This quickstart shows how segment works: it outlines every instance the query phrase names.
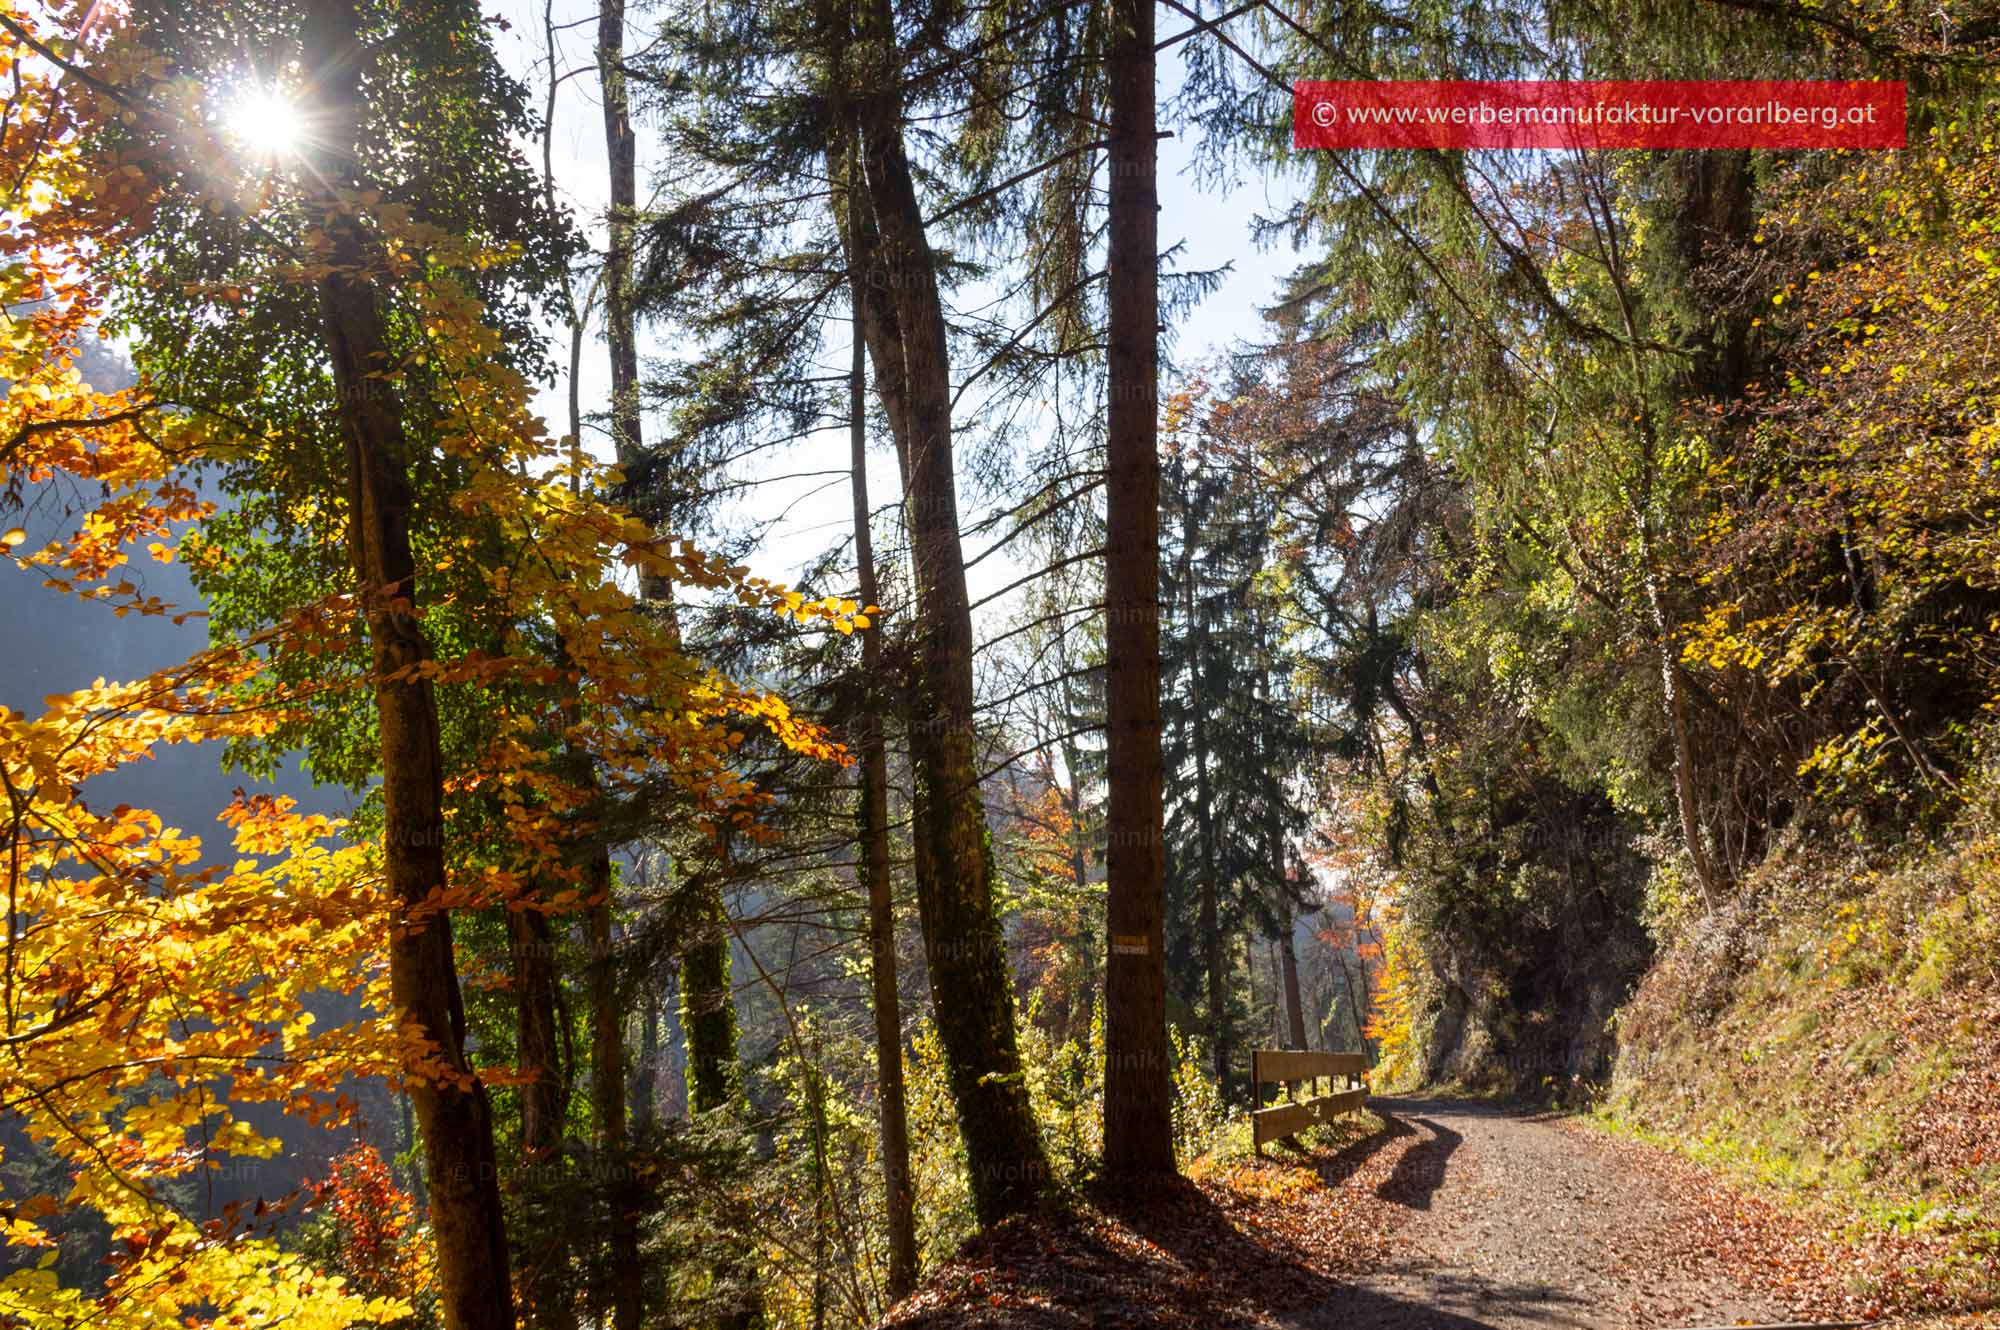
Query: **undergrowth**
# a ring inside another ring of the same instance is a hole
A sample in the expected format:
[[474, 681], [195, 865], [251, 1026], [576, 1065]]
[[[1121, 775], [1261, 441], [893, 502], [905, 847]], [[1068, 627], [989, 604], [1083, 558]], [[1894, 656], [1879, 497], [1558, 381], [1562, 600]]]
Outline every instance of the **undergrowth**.
[[1677, 1149], [1809, 1214], [1832, 1235], [1862, 1241], [1872, 1234], [1929, 1235], [1927, 1266], [1900, 1274], [1950, 1306], [2000, 1305], [2000, 893], [2000, 824], [1989, 797], [1976, 803], [1947, 839], [1874, 859], [1790, 845], [1773, 854], [1733, 909], [1680, 928], [1615, 1023], [1619, 1049], [1612, 1084], [1595, 1117], [1603, 1126]]

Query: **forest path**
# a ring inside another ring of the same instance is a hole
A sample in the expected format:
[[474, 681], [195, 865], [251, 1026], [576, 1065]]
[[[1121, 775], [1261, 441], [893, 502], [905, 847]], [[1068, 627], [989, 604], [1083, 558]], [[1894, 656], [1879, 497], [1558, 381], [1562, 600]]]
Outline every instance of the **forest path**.
[[[1340, 1119], [1303, 1146], [1273, 1145], [1259, 1161], [1229, 1155], [1190, 1181], [1096, 1188], [1079, 1203], [1018, 1216], [971, 1239], [880, 1323], [895, 1330], [1684, 1330], [1737, 1325], [1854, 1325], [1884, 1314], [1865, 1284], [1905, 1279], [1917, 1253], [1901, 1245], [1853, 1247], [1749, 1194], [1694, 1160], [1560, 1116], [1469, 1100], [1375, 1098], [1368, 1115]], [[1902, 1327], [1999, 1329], [2000, 1320], [1896, 1321]]]
[[1621, 1142], [1547, 1116], [1465, 1100], [1377, 1098], [1368, 1104], [1402, 1137], [1413, 1135], [1374, 1195], [1407, 1211], [1387, 1257], [1373, 1268], [1342, 1279], [1342, 1289], [1315, 1306], [1275, 1318], [1275, 1324], [1300, 1330], [1507, 1330], [1718, 1326], [1786, 1321], [1785, 1309], [1737, 1284], [1691, 1234], [1701, 1231], [1679, 1199], [1628, 1158]]

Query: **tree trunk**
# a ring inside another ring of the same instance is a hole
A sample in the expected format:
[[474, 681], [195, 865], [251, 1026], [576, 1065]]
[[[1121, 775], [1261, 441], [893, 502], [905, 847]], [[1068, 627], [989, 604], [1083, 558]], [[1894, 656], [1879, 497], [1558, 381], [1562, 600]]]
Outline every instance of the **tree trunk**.
[[[607, 155], [610, 202], [606, 267], [606, 328], [611, 374], [611, 431], [615, 458], [623, 464], [634, 457], [641, 442], [636, 339], [629, 297], [632, 271], [633, 214], [636, 206], [636, 148], [622, 63], [625, 14], [624, 0], [600, 0], [597, 50]], [[586, 929], [589, 941], [593, 1027], [593, 1112], [600, 1146], [622, 1150], [625, 1132], [623, 1027], [612, 960], [611, 904], [606, 891], [587, 908]], [[604, 886], [609, 886], [608, 860]]]
[[[554, 951], [554, 935], [547, 913], [530, 908], [508, 911], [509, 944], [516, 1010], [517, 1058], [523, 1070], [533, 1072], [534, 1079], [520, 1090], [521, 1146], [524, 1167], [538, 1175], [560, 1168], [570, 1086], [563, 1065], [557, 1013], [559, 980]], [[576, 1323], [564, 1257], [568, 1234], [559, 1226], [526, 1237], [523, 1274], [524, 1318], [532, 1330], [574, 1330]]]
[[681, 963], [682, 1023], [688, 1051], [687, 1083], [690, 1112], [698, 1115], [735, 1105], [741, 1096], [741, 1081], [737, 1058], [738, 1027], [732, 992], [729, 934], [718, 867], [695, 875], [687, 884], [694, 910]]
[[1358, 979], [1358, 985], [1350, 984], [1355, 990], [1350, 1015], [1358, 1040], [1371, 1057], [1375, 1056], [1375, 1049], [1368, 1039], [1367, 1031], [1375, 990], [1375, 980], [1371, 980], [1367, 959], [1357, 951], [1354, 956], [1353, 977]]
[[[979, 780], [972, 672], [972, 632], [955, 493], [949, 351], [935, 265], [902, 139], [898, 96], [877, 91], [862, 101], [866, 168], [881, 246], [881, 268], [900, 323], [910, 483], [906, 498], [914, 571], [919, 662], [911, 750], [921, 816], [913, 834], [921, 922], [948, 1076], [967, 1153], [974, 1208], [981, 1224], [990, 1225], [1039, 1201], [1048, 1172], [1020, 1064], [1009, 972], [993, 896], [993, 863]], [[887, 0], [874, 0], [871, 10], [872, 46], [884, 55], [894, 49], [894, 21]]]
[[[631, 300], [636, 204], [636, 141], [630, 119], [627, 83], [622, 64], [626, 0], [600, 0], [597, 51], [607, 152], [609, 196], [608, 235], [605, 275], [606, 327], [611, 373], [610, 423], [614, 454], [621, 463], [635, 457], [642, 442], [636, 328]], [[642, 590], [642, 599], [653, 599]]]
[[[416, 1125], [409, 1095], [398, 1095], [401, 1124], [401, 1137], [404, 1149], [414, 1151], [420, 1144], [420, 1132]], [[429, 1205], [428, 1190], [424, 1180], [423, 1170], [412, 1157], [408, 1170], [408, 1189], [416, 1205], [428, 1211]]]
[[620, 999], [615, 942], [609, 908], [590, 908], [586, 920], [589, 961], [589, 993], [593, 1020], [591, 1096], [592, 1116], [601, 1149], [622, 1150], [625, 1139], [625, 1064], [623, 1014]]
[[332, 365], [347, 465], [351, 560], [370, 638], [381, 755], [386, 877], [407, 918], [389, 941], [390, 987], [400, 1022], [430, 1046], [432, 1065], [409, 1079], [408, 1091], [423, 1138], [443, 1317], [449, 1330], [512, 1330], [515, 1325], [489, 1103], [465, 1053], [465, 1023], [454, 960], [450, 915], [423, 905], [446, 886], [439, 723], [432, 686], [415, 671], [432, 654], [415, 611], [420, 603], [411, 539], [410, 447], [402, 426], [381, 310], [362, 229], [327, 185], [353, 185], [353, 156], [359, 124], [363, 53], [352, 0], [318, 0], [307, 13], [306, 48], [316, 65], [317, 143], [300, 183], [323, 197], [329, 266], [317, 285], [323, 337]]
[[1663, 705], [1673, 741], [1676, 801], [1682, 833], [1705, 904], [1711, 913], [1722, 904], [1722, 891], [1709, 852], [1706, 837], [1699, 815], [1698, 791], [1695, 782], [1695, 765], [1684, 697], [1679, 685], [1678, 670], [1664, 618], [1655, 605], [1656, 633], [1663, 691]]
[[[894, 301], [889, 296], [888, 278], [882, 264], [881, 243], [872, 217], [872, 200], [864, 194], [856, 199], [855, 209], [840, 230], [849, 270], [875, 298], [864, 298], [857, 315], [860, 333], [874, 372], [876, 395], [883, 405], [897, 457], [899, 477], [906, 492], [911, 481], [908, 406], [905, 386], [901, 327]], [[829, 156], [841, 156], [846, 151], [837, 135], [829, 141]], [[857, 167], [856, 188], [866, 190], [865, 170]]]
[[1286, 1023], [1282, 963], [1276, 937], [1266, 937], [1270, 977], [1272, 981], [1269, 1035], [1276, 1047], [1289, 1047], [1284, 1043]]
[[813, 1062], [809, 1070], [808, 1106], [811, 1131], [814, 1190], [813, 1250], [811, 1259], [812, 1279], [809, 1314], [811, 1330], [825, 1330], [829, 1299], [828, 1276], [833, 1235], [830, 1212], [832, 1182], [828, 1150], [828, 1127], [825, 1100], [825, 1085], [815, 1048]]
[[591, 1105], [598, 1155], [604, 1165], [605, 1201], [608, 1208], [611, 1285], [607, 1291], [615, 1330], [636, 1330], [641, 1316], [643, 1291], [638, 1257], [636, 1189], [626, 1180], [627, 1133], [625, 1019], [610, 903], [611, 875], [608, 857], [601, 849], [594, 852], [590, 868], [590, 892], [600, 900], [588, 908], [585, 921], [589, 956], [588, 989], [592, 1022]]
[[[1643, 588], [1662, 683], [1662, 703], [1673, 747], [1673, 773], [1678, 816], [1685, 846], [1708, 912], [1715, 912], [1722, 903], [1723, 890], [1709, 852], [1700, 813], [1696, 766], [1673, 637], [1659, 583], [1650, 515], [1644, 502], [1634, 505]], [[1648, 496], [1652, 481], [1653, 434], [1650, 419], [1644, 422], [1645, 442], [1643, 458]]]
[[1195, 766], [1195, 805], [1200, 885], [1198, 925], [1204, 963], [1213, 1065], [1219, 1091], [1227, 1096], [1232, 1048], [1227, 1010], [1223, 939], [1220, 926], [1218, 867], [1215, 854], [1216, 838], [1209, 766], [1205, 700], [1202, 695], [1201, 664], [1206, 654], [1206, 634], [1194, 580], [1193, 553], [1198, 534], [1191, 501], [1184, 509], [1180, 565], [1188, 615], [1188, 725]]
[[639, 1059], [631, 1077], [632, 1120], [642, 1133], [656, 1124], [657, 1116], [660, 1008], [658, 994], [649, 980], [642, 985], [639, 1013], [641, 1024]]
[[1107, 960], [1105, 978], [1104, 1168], [1111, 1175], [1169, 1174], [1174, 1171], [1169, 1058], [1165, 1016], [1163, 771], [1160, 692], [1157, 213], [1154, 0], [1115, 0], [1111, 3], [1107, 407], [1106, 659], [1107, 671]]
[[1628, 499], [1637, 539], [1640, 577], [1662, 684], [1662, 703], [1673, 746], [1674, 780], [1679, 820], [1686, 849], [1707, 909], [1712, 913], [1722, 904], [1722, 883], [1711, 860], [1701, 817], [1693, 747], [1680, 683], [1676, 648], [1661, 586], [1653, 510], [1659, 441], [1651, 406], [1646, 403], [1647, 377], [1641, 357], [1634, 299], [1626, 289], [1614, 232], [1607, 232], [1603, 240], [1610, 257], [1612, 282], [1626, 337], [1626, 353], [1633, 392], [1642, 405], [1637, 415], [1640, 440], [1638, 480]]
[[[871, 954], [886, 946], [887, 965], [877, 961], [874, 970], [878, 1073], [882, 1123], [891, 1248], [889, 1291], [898, 1298], [914, 1289], [917, 1264], [898, 995], [896, 988], [893, 908], [877, 917], [875, 874], [878, 863], [886, 877], [889, 862], [887, 744], [882, 729], [883, 708], [878, 702], [869, 713], [867, 742], [877, 743], [882, 765], [879, 785], [864, 755], [863, 850], [870, 902]], [[832, 117], [828, 149], [830, 168], [847, 170], [847, 214], [838, 221], [850, 276], [859, 356], [864, 350], [867, 362], [854, 365], [853, 379], [865, 392], [868, 362], [874, 366], [875, 390], [889, 425], [904, 493], [911, 487], [909, 427], [900, 324], [884, 272], [865, 171], [858, 123], [851, 123], [843, 96], [841, 114]], [[863, 432], [852, 461], [858, 533], [865, 531], [865, 418], [853, 407], [853, 429]], [[857, 534], [857, 558], [865, 580], [860, 592], [865, 603], [878, 603], [871, 534], [864, 550]], [[864, 643], [864, 673], [879, 684], [886, 671], [878, 625]], [[927, 810], [915, 799], [910, 810], [913, 841], [926, 837]], [[915, 688], [904, 692], [905, 719], [911, 732], [917, 727]], [[920, 900], [933, 894], [921, 878], [931, 865], [916, 863]], [[877, 816], [883, 825], [879, 843], [871, 829]], [[889, 1178], [892, 1171], [902, 1178], [899, 1193]]]
[[[862, 640], [863, 677], [868, 692], [860, 716], [861, 786], [858, 812], [861, 868], [867, 894], [883, 1175], [890, 1254], [887, 1292], [898, 1301], [916, 1288], [917, 1261], [901, 1034], [890, 857], [887, 759], [879, 687], [883, 670], [880, 627], [871, 623]], [[866, 466], [866, 406], [867, 352], [862, 331], [868, 303], [865, 278], [860, 268], [850, 266], [850, 294], [854, 323], [850, 384], [850, 464], [859, 597], [865, 609], [879, 603]], [[845, 172], [846, 225], [851, 234], [859, 229], [862, 208], [859, 151], [840, 153], [832, 166]], [[849, 245], [850, 255], [864, 251], [858, 235]]]
[[[1267, 854], [1275, 884], [1274, 901], [1278, 921], [1279, 991], [1283, 1010], [1285, 1047], [1299, 1050], [1307, 1046], [1294, 933], [1294, 889], [1287, 867], [1287, 850], [1282, 817], [1285, 792], [1283, 776], [1279, 766], [1274, 734], [1266, 730], [1273, 741], [1266, 746], [1264, 775], [1268, 782], [1266, 816]], [[1275, 656], [1267, 617], [1259, 612], [1257, 623], [1258, 643], [1266, 665], [1258, 679], [1259, 694], [1269, 725], [1275, 693], [1270, 665]], [[1306, 869], [1302, 860], [1299, 865], [1302, 883]]]
[[[610, 1291], [613, 1330], [637, 1330], [643, 1310], [643, 1272], [637, 1247], [637, 1188], [625, 1179], [624, 1156], [627, 1146], [625, 1017], [612, 948], [611, 872], [607, 849], [597, 848], [591, 861], [592, 895], [586, 922], [592, 954], [593, 1112], [599, 1147], [618, 1181], [611, 1184], [612, 1228], [609, 1237], [613, 1286]], [[611, 374], [611, 430], [615, 457], [622, 465], [632, 462], [642, 444], [636, 330], [631, 298], [636, 197], [636, 142], [631, 123], [623, 56], [626, 0], [600, 0], [596, 55], [601, 88], [610, 201], [606, 266], [606, 328]], [[658, 578], [641, 577], [641, 600], [667, 600]]]
[[1219, 1091], [1226, 1098], [1229, 1091], [1230, 1067], [1233, 1053], [1226, 997], [1225, 949], [1219, 924], [1218, 889], [1212, 868], [1204, 867], [1200, 903], [1200, 915], [1213, 1069]]
[[[687, 1049], [686, 1082], [690, 1115], [732, 1111], [743, 1102], [743, 1085], [738, 1055], [738, 1025], [731, 978], [730, 934], [721, 881], [729, 862], [726, 842], [715, 863], [687, 880], [694, 910], [680, 966], [681, 1022]], [[724, 1330], [748, 1330], [763, 1323], [762, 1302], [752, 1247], [731, 1237], [713, 1259], [718, 1278], [737, 1289], [735, 1305], [723, 1312], [717, 1323]]]
[[517, 1057], [522, 1069], [534, 1072], [534, 1080], [520, 1089], [523, 1152], [532, 1160], [547, 1159], [560, 1150], [569, 1089], [563, 1075], [556, 1011], [557, 975], [552, 931], [547, 914], [533, 907], [508, 911], [510, 957], [516, 1004]]
[[1282, 991], [1287, 1020], [1288, 1048], [1306, 1049], [1307, 1041], [1298, 964], [1294, 935], [1294, 919], [1292, 909], [1288, 901], [1283, 903], [1281, 914], [1281, 934], [1278, 938], [1282, 973]]

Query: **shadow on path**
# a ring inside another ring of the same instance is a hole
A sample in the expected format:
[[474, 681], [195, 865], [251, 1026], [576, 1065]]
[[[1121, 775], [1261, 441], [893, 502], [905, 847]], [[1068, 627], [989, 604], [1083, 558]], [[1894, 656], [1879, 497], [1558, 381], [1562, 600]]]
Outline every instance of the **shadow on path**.
[[1315, 1164], [1325, 1185], [1336, 1188], [1392, 1141], [1415, 1134], [1420, 1127], [1429, 1137], [1414, 1144], [1400, 1158], [1390, 1176], [1376, 1189], [1378, 1197], [1414, 1209], [1430, 1209], [1432, 1196], [1444, 1182], [1449, 1158], [1463, 1142], [1463, 1136], [1432, 1118], [1412, 1115], [1432, 1107], [1427, 1101], [1379, 1099], [1369, 1101], [1369, 1108], [1383, 1119], [1383, 1128], [1346, 1146], [1329, 1159], [1317, 1159], [1311, 1152], [1295, 1145], [1280, 1145], [1295, 1161]]
[[1385, 1125], [1373, 1133], [1349, 1144], [1329, 1158], [1295, 1143], [1284, 1141], [1275, 1143], [1274, 1153], [1280, 1152], [1292, 1162], [1316, 1167], [1325, 1186], [1336, 1187], [1358, 1171], [1365, 1163], [1393, 1140], [1413, 1134], [1414, 1129], [1399, 1119], [1377, 1110]]
[[[1117, 1190], [1100, 1190], [1093, 1198], [1109, 1224], [1055, 1211], [1017, 1218], [973, 1240], [930, 1284], [930, 1293], [900, 1307], [887, 1323], [897, 1329], [964, 1330], [974, 1327], [1068, 1330], [1086, 1327], [1143, 1327], [1178, 1330], [1336, 1324], [1346, 1330], [1496, 1330], [1519, 1322], [1487, 1319], [1493, 1314], [1552, 1311], [1561, 1298], [1544, 1288], [1455, 1276], [1442, 1306], [1328, 1278], [1310, 1268], [1310, 1255], [1280, 1231], [1260, 1226], [1245, 1228], [1191, 1184]], [[1380, 1137], [1410, 1134], [1412, 1129], [1397, 1123]], [[1545, 1321], [1551, 1328], [1575, 1323], [1558, 1314]]]
[[1297, 1330], [1500, 1330], [1521, 1330], [1525, 1326], [1558, 1330], [1582, 1330], [1595, 1324], [1589, 1317], [1590, 1307], [1574, 1295], [1544, 1286], [1513, 1284], [1467, 1273], [1426, 1270], [1411, 1297], [1391, 1296], [1373, 1288], [1343, 1287], [1310, 1314], [1280, 1322]]
[[1463, 1136], [1428, 1118], [1418, 1118], [1413, 1121], [1431, 1136], [1406, 1150], [1390, 1175], [1376, 1190], [1381, 1199], [1413, 1209], [1429, 1210], [1434, 1193], [1444, 1184], [1449, 1159], [1462, 1143]]

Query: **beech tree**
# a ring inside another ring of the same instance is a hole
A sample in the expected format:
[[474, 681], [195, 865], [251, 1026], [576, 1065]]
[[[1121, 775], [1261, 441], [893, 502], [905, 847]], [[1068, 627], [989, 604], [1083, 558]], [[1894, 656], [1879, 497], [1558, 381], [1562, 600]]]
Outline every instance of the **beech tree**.
[[412, 920], [389, 944], [391, 997], [408, 1038], [435, 1049], [436, 1073], [407, 1082], [426, 1149], [426, 1174], [447, 1326], [455, 1330], [508, 1330], [514, 1320], [498, 1182], [490, 1103], [466, 1056], [464, 1024], [448, 912], [422, 913], [446, 893], [443, 769], [436, 698], [423, 670], [434, 654], [419, 621], [423, 606], [410, 539], [412, 456], [388, 378], [393, 366], [363, 232], [336, 190], [352, 191], [363, 59], [358, 16], [349, 0], [318, 0], [309, 11], [302, 54], [310, 73], [305, 89], [319, 126], [300, 181], [308, 205], [325, 210], [325, 273], [316, 283], [345, 447], [354, 578], [368, 623], [381, 751], [384, 856], [390, 890]]
[[[171, 610], [110, 573], [149, 535], [155, 559], [188, 558], [223, 596], [213, 648], [171, 672], [63, 699], [39, 731], [17, 717], [8, 765], [13, 901], [58, 893], [10, 920], [10, 959], [26, 960], [25, 916], [51, 962], [11, 974], [9, 1012], [129, 1054], [78, 1075], [15, 1058], [8, 1076], [52, 1144], [74, 1141], [83, 1184], [69, 1197], [130, 1229], [120, 1275], [92, 1300], [95, 1324], [156, 1315], [163, 1281], [181, 1307], [228, 1304], [243, 1316], [319, 1326], [394, 1315], [394, 1307], [312, 1288], [311, 1270], [270, 1243], [180, 1216], [157, 1185], [205, 1165], [211, 1151], [273, 1152], [210, 1092], [225, 1077], [238, 1101], [273, 1100], [320, 1120], [354, 1111], [335, 1091], [344, 1075], [393, 1074], [417, 1102], [443, 1305], [452, 1325], [512, 1324], [487, 1089], [468, 1056], [450, 941], [454, 914], [477, 909], [574, 910], [593, 886], [568, 853], [598, 798], [663, 779], [683, 792], [703, 826], [755, 836], [761, 796], [730, 767], [746, 721], [816, 758], [839, 752], [769, 693], [743, 689], [681, 657], [616, 584], [621, 562], [799, 619], [848, 618], [734, 565], [664, 541], [594, 495], [598, 473], [541, 434], [480, 290], [497, 254], [383, 199], [364, 129], [385, 113], [380, 99], [425, 95], [405, 64], [436, 26], [400, 46], [361, 39], [370, 16], [338, 2], [291, 15], [294, 89], [312, 107], [315, 135], [293, 162], [245, 162], [256, 191], [217, 166], [242, 159], [208, 112], [217, 91], [161, 69], [142, 36], [185, 47], [203, 34], [148, 13], [146, 28], [100, 28], [85, 47], [10, 9], [3, 18], [30, 95], [9, 105], [31, 132], [6, 135], [27, 206], [7, 242], [22, 257], [20, 298], [43, 302], [9, 367], [10, 487], [87, 474], [106, 491], [68, 536], [27, 551], [25, 532], [8, 533], [11, 557], [120, 615]], [[197, 869], [200, 843], [139, 809], [92, 820], [76, 796], [85, 780], [181, 738], [302, 743], [337, 771], [356, 731], [378, 749], [381, 779], [352, 846], [325, 848], [339, 824], [254, 797], [225, 812], [243, 853], [279, 857]], [[75, 346], [117, 313], [135, 329], [141, 386], [114, 398], [93, 395], [74, 371]], [[182, 478], [202, 460], [228, 468], [236, 494], [283, 505], [289, 524], [231, 530]], [[578, 699], [569, 739], [607, 783], [579, 783], [537, 743], [535, 698], [560, 682]], [[62, 1324], [84, 1295], [39, 1271], [5, 1280], [10, 1315]], [[69, 915], [54, 900], [89, 901], [64, 863], [81, 830], [104, 841], [86, 861], [111, 893], [138, 890], [133, 910]], [[274, 595], [249, 579], [288, 567], [266, 543], [260, 567], [231, 556], [245, 530], [264, 530], [332, 581], [285, 578]], [[507, 846], [496, 861], [445, 853], [489, 794], [503, 806]], [[302, 998], [319, 990], [364, 993], [373, 1009], [359, 1024], [312, 1038]], [[130, 947], [133, 965], [97, 997], [58, 956]], [[449, 549], [533, 547], [537, 561], [454, 564]], [[160, 954], [90, 929], [137, 924], [158, 918]], [[477, 715], [491, 744], [467, 753], [440, 732]], [[543, 623], [565, 647], [558, 669], [521, 626]], [[351, 483], [331, 493], [295, 483], [325, 463]], [[443, 33], [464, 52], [478, 17], [461, 8]], [[451, 716], [439, 699], [470, 695], [501, 706]], [[188, 1043], [185, 1004], [201, 1006], [213, 1031]], [[181, 242], [167, 271], [150, 244], [173, 227]], [[477, 85], [482, 66], [464, 59], [446, 68]], [[417, 542], [439, 551], [419, 576]]]

